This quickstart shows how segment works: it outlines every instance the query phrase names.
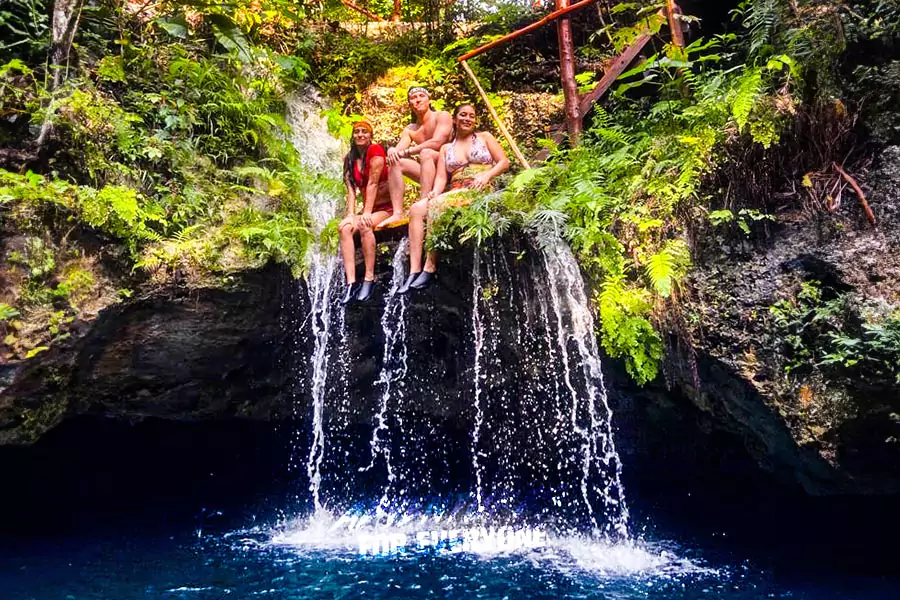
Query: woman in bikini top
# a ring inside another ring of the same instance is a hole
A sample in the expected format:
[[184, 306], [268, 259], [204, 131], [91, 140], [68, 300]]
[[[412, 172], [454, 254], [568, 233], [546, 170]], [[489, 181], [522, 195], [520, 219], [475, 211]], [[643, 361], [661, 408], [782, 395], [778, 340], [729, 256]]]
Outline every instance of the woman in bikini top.
[[457, 193], [464, 190], [481, 191], [489, 187], [491, 180], [509, 167], [509, 160], [497, 140], [487, 131], [475, 132], [477, 116], [474, 106], [470, 104], [460, 104], [454, 112], [454, 134], [451, 142], [442, 146], [433, 188], [426, 198], [418, 201], [410, 208], [409, 235], [410, 273], [398, 293], [406, 293], [411, 289], [422, 289], [431, 283], [436, 269], [436, 253], [429, 252], [423, 268], [422, 263], [425, 233], [425, 223], [430, 209], [432, 213], [449, 204], [461, 205], [468, 202], [471, 198]]
[[472, 187], [474, 174], [481, 170], [475, 166], [493, 166], [495, 161], [487, 145], [477, 133], [473, 133], [469, 140], [469, 147], [465, 161], [458, 159], [457, 143], [458, 139], [454, 138], [444, 153], [444, 164], [450, 181], [449, 190], [462, 189], [468, 189]]

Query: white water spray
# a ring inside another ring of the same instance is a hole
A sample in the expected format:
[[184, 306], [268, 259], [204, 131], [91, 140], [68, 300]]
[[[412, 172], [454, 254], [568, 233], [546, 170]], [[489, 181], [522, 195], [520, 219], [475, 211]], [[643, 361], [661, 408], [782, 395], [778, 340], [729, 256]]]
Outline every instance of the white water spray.
[[[324, 407], [330, 354], [329, 347], [333, 330], [332, 318], [336, 304], [333, 292], [337, 284], [338, 260], [336, 256], [324, 254], [318, 243], [313, 243], [309, 250], [308, 260], [310, 266], [307, 286], [310, 305], [309, 319], [313, 342], [311, 361], [312, 441], [306, 463], [309, 485], [316, 512], [324, 510], [320, 492], [322, 480], [322, 467], [325, 451]], [[325, 175], [338, 176], [336, 165], [340, 164], [341, 144], [329, 134], [325, 120], [320, 115], [324, 103], [313, 88], [307, 88], [290, 99], [287, 106], [287, 121], [291, 129], [291, 141], [305, 165], [314, 171]], [[318, 235], [335, 214], [337, 198], [323, 191], [312, 195], [308, 204], [314, 235]]]
[[379, 455], [384, 458], [387, 473], [387, 477], [383, 493], [378, 505], [377, 514], [379, 518], [387, 515], [390, 507], [392, 490], [397, 479], [397, 473], [392, 463], [390, 441], [387, 437], [389, 430], [389, 412], [392, 396], [401, 393], [407, 371], [406, 318], [406, 310], [409, 302], [407, 296], [396, 293], [405, 280], [405, 265], [408, 261], [408, 238], [403, 238], [396, 251], [393, 260], [393, 274], [391, 288], [388, 293], [381, 321], [384, 338], [384, 346], [381, 372], [376, 384], [383, 387], [370, 443], [371, 453], [371, 462], [361, 470], [368, 470], [374, 467]]
[[[612, 430], [612, 415], [604, 384], [592, 313], [577, 262], [566, 244], [559, 243], [542, 249], [550, 293], [558, 324], [558, 348], [563, 357], [566, 386], [572, 394], [571, 422], [573, 429], [583, 440], [582, 473], [581, 488], [583, 500], [596, 527], [597, 522], [589, 488], [593, 476], [601, 477], [604, 481], [602, 489], [595, 489], [605, 506], [606, 519], [602, 529], [605, 534], [628, 538], [628, 511], [624, 498], [624, 489], [621, 482], [621, 461], [616, 450]], [[582, 370], [585, 388], [583, 396], [577, 393], [572, 386], [569, 365], [568, 344], [570, 340], [574, 343]], [[579, 412], [587, 412], [588, 424], [578, 425]]]
[[471, 438], [471, 450], [473, 469], [475, 476], [475, 492], [476, 508], [479, 514], [484, 511], [482, 486], [483, 476], [482, 466], [479, 460], [479, 446], [484, 417], [481, 403], [482, 399], [482, 357], [484, 349], [484, 329], [481, 318], [480, 305], [484, 293], [481, 281], [480, 256], [480, 249], [476, 247], [473, 262], [472, 320], [474, 343], [474, 396], [475, 418]]

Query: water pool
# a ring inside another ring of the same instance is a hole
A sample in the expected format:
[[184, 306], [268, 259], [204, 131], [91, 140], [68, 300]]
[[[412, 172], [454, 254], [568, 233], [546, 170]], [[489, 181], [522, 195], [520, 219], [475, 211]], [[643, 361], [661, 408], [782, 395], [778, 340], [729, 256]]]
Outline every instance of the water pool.
[[427, 598], [509, 600], [518, 598], [551, 599], [738, 599], [783, 598], [818, 600], [862, 600], [900, 598], [899, 578], [846, 572], [830, 568], [746, 560], [739, 553], [686, 547], [670, 542], [639, 541], [623, 545], [609, 545], [572, 538], [547, 540], [541, 547], [518, 551], [468, 552], [443, 546], [361, 555], [352, 534], [290, 525], [211, 530], [189, 527], [134, 530], [98, 535], [80, 535], [46, 541], [5, 542], [0, 553], [0, 596], [5, 600], [124, 600], [157, 598], [195, 600], [267, 598], [272, 600], [362, 598], [382, 599]]

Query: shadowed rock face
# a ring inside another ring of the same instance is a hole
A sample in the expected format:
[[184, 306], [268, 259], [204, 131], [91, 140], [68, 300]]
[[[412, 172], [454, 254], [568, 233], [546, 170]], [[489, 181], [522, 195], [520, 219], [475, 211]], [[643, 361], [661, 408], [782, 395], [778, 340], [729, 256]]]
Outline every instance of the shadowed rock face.
[[[709, 457], [726, 453], [739, 474], [757, 466], [786, 482], [816, 494], [896, 492], [900, 487], [900, 457], [889, 439], [900, 436], [892, 415], [900, 411], [896, 389], [867, 387], [867, 381], [786, 380], [775, 337], [763, 319], [756, 320], [788, 286], [811, 276], [843, 289], [896, 300], [898, 264], [896, 190], [888, 186], [872, 193], [870, 201], [880, 220], [878, 230], [868, 230], [864, 222], [845, 233], [824, 235], [811, 223], [782, 227], [758, 250], [731, 257], [712, 258], [699, 266], [690, 285], [704, 302], [692, 307], [701, 315], [705, 335], [697, 337], [693, 356], [673, 345], [668, 364], [670, 390], [660, 384], [635, 389], [614, 360], [605, 363], [624, 464], [651, 473], [653, 464], [665, 464], [667, 473], [716, 473], [725, 466]], [[309, 360], [312, 349], [307, 289], [283, 270], [275, 267], [241, 275], [233, 289], [166, 290], [106, 309], [94, 322], [80, 324], [81, 336], [2, 373], [4, 388], [0, 395], [0, 444], [30, 444], [68, 417], [90, 415], [135, 420], [151, 417], [182, 421], [245, 419], [279, 421], [309, 416]], [[414, 294], [406, 315], [409, 360], [404, 411], [465, 431], [472, 418], [473, 349], [472, 328], [472, 251], [465, 249], [441, 262], [439, 282], [427, 291]], [[349, 306], [344, 315], [347, 342], [344, 361], [332, 355], [325, 418], [364, 428], [369, 427], [382, 390], [376, 383], [381, 369], [384, 338], [380, 321], [392, 273], [389, 259], [397, 243], [390, 240], [378, 260], [379, 289], [370, 304]], [[504, 385], [515, 395], [521, 384], [514, 373], [501, 373], [491, 385]], [[513, 364], [519, 350], [506, 336], [501, 346]], [[802, 384], [822, 392], [799, 403], [797, 394]], [[511, 308], [501, 314], [510, 324], [500, 332], [515, 331], [515, 311]], [[507, 258], [511, 269], [535, 268], [530, 261]], [[340, 393], [346, 400], [342, 416], [331, 409]]]
[[280, 321], [282, 314], [282, 293], [290, 282], [288, 272], [272, 268], [244, 274], [235, 289], [160, 290], [149, 297], [110, 307], [91, 323], [82, 324], [83, 334], [71, 343], [58, 345], [19, 367], [5, 369], [6, 388], [0, 394], [0, 443], [31, 443], [65, 418], [81, 413], [133, 419], [156, 417], [185, 420], [234, 417], [270, 419], [283, 413], [290, 388], [288, 371], [278, 368], [289, 342]]
[[737, 249], [708, 256], [691, 274], [686, 305], [694, 320], [692, 349], [674, 344], [668, 363], [671, 382], [719, 426], [738, 435], [761, 466], [800, 483], [809, 493], [898, 493], [900, 487], [900, 388], [891, 376], [879, 377], [863, 369], [838, 369], [809, 364], [788, 370], [795, 352], [785, 347], [785, 332], [778, 330], [769, 308], [778, 301], [795, 297], [802, 282], [815, 282], [830, 295], [848, 294], [854, 310], [869, 305], [900, 307], [900, 198], [897, 165], [900, 147], [885, 148], [862, 182], [879, 225], [873, 228], [866, 222], [855, 196], [845, 195], [841, 209], [833, 215], [820, 215], [779, 226], [770, 237], [748, 251]]

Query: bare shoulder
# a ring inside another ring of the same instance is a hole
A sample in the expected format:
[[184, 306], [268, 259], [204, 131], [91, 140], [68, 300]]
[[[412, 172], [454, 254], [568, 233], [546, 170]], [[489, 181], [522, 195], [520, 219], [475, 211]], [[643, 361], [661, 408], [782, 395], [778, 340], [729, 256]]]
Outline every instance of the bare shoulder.
[[436, 111], [436, 117], [439, 122], [452, 122], [452, 116], [448, 111], [442, 110], [440, 111]]
[[479, 131], [481, 132], [476, 132], [476, 136], [480, 139], [485, 142], [496, 141], [496, 139], [491, 132], [487, 131]]

